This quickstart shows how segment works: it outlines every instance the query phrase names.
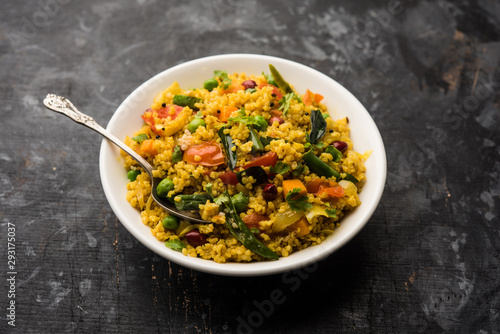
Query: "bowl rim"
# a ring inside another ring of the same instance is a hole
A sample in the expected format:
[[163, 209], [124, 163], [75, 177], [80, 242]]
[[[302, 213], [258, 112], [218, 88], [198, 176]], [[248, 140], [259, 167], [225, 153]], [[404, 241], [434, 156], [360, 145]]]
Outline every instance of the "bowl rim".
[[[207, 260], [187, 256], [167, 248], [151, 234], [144, 233], [144, 228], [150, 231], [150, 227], [143, 224], [141, 220], [132, 222], [122, 209], [117, 197], [115, 188], [111, 182], [107, 168], [111, 161], [111, 156], [119, 156], [119, 149], [105, 139], [101, 141], [99, 160], [99, 169], [102, 186], [109, 204], [122, 225], [140, 242], [152, 251], [166, 259], [188, 268], [208, 273], [227, 276], [261, 276], [277, 274], [307, 266], [325, 258], [342, 247], [358, 234], [367, 223], [377, 208], [384, 190], [387, 171], [386, 154], [382, 138], [373, 118], [357, 98], [344, 87], [332, 78], [308, 66], [286, 59], [273, 56], [244, 53], [236, 53], [204, 57], [173, 66], [155, 75], [133, 90], [114, 112], [106, 128], [111, 132], [115, 131], [120, 119], [120, 115], [150, 87], [165, 78], [190, 68], [213, 62], [244, 61], [256, 61], [284, 65], [305, 72], [309, 76], [324, 80], [329, 83], [328, 89], [334, 89], [336, 94], [340, 94], [351, 107], [363, 114], [363, 126], [371, 134], [370, 143], [376, 149], [367, 161], [368, 163], [375, 153], [377, 170], [376, 178], [367, 182], [373, 182], [374, 191], [367, 204], [364, 202], [353, 211], [362, 211], [358, 218], [359, 222], [345, 233], [337, 231], [342, 230], [342, 223], [346, 218], [342, 219], [339, 227], [335, 230], [334, 234], [341, 234], [341, 238], [331, 245], [327, 242], [292, 253], [289, 257], [281, 258], [276, 261], [268, 261], [245, 263], [232, 262], [228, 263], [217, 263], [212, 260]], [[125, 199], [125, 193], [120, 195]], [[152, 242], [151, 237], [158, 242]], [[154, 95], [160, 92], [156, 91]]]

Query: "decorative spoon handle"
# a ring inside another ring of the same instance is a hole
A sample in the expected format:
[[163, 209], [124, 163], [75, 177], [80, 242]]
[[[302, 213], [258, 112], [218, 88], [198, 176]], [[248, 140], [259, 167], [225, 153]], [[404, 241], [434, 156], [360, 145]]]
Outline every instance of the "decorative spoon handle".
[[65, 115], [75, 121], [97, 132], [115, 144], [138, 162], [147, 172], [150, 176], [152, 178], [153, 167], [143, 158], [120, 140], [101, 126], [91, 117], [81, 112], [66, 98], [52, 94], [48, 94], [42, 103], [49, 109]]

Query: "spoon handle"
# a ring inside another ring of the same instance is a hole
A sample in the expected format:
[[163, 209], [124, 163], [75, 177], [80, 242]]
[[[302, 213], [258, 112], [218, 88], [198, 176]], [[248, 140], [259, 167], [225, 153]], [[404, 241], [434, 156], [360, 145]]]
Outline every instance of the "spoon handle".
[[107, 139], [108, 139], [133, 158], [145, 169], [152, 179], [153, 167], [143, 158], [119, 139], [102, 127], [91, 117], [81, 112], [66, 98], [52, 94], [48, 94], [42, 103], [49, 109], [65, 115], [75, 121], [97, 132]]

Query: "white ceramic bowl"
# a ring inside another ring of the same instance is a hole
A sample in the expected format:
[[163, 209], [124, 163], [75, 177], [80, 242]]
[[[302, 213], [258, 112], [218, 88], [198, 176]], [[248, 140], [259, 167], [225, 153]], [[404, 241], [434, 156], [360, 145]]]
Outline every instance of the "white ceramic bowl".
[[228, 54], [193, 60], [166, 70], [150, 79], [131, 93], [115, 112], [106, 128], [121, 140], [137, 131], [143, 123], [140, 117], [151, 104], [155, 95], [177, 80], [183, 89], [202, 87], [205, 80], [213, 76], [213, 70], [223, 70], [229, 73], [242, 72], [253, 74], [269, 73], [268, 65], [273, 64], [287, 81], [293, 85], [297, 92], [302, 94], [308, 89], [325, 97], [324, 101], [334, 120], [348, 115], [354, 149], [359, 152], [373, 151], [366, 163], [366, 183], [360, 195], [362, 204], [344, 217], [339, 228], [320, 245], [308, 248], [276, 261], [270, 261], [250, 263], [228, 263], [220, 264], [212, 261], [188, 257], [165, 246], [152, 235], [150, 228], [142, 223], [139, 212], [130, 206], [125, 197], [127, 180], [126, 173], [118, 148], [106, 140], [102, 142], [100, 156], [100, 175], [104, 191], [112, 209], [125, 228], [144, 245], [159, 255], [182, 266], [209, 273], [231, 276], [256, 276], [276, 274], [306, 266], [326, 257], [347, 243], [365, 226], [375, 210], [383, 193], [386, 177], [386, 159], [384, 147], [380, 134], [369, 113], [353, 95], [338, 83], [327, 76], [313, 69], [289, 60], [269, 56], [246, 54]]

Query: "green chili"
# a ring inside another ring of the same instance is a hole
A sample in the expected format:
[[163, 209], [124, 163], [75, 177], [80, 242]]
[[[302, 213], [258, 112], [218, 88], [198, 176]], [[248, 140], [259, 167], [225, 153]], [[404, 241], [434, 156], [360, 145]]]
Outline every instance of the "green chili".
[[286, 82], [276, 68], [271, 64], [269, 64], [270, 71], [272, 76], [280, 89], [283, 90], [286, 94], [293, 93], [293, 91], [291, 87], [288, 82]]
[[204, 204], [205, 204], [207, 200], [211, 200], [209, 196], [205, 194], [194, 194], [190, 195], [183, 194], [179, 195], [174, 196], [174, 203], [175, 205], [177, 210], [199, 210], [199, 205]]

